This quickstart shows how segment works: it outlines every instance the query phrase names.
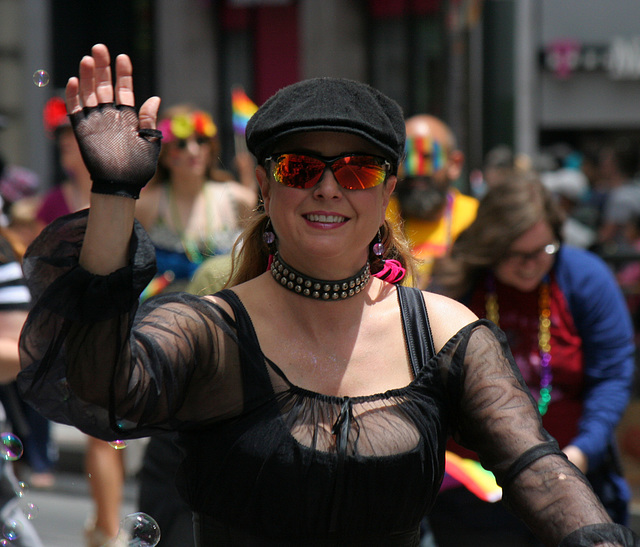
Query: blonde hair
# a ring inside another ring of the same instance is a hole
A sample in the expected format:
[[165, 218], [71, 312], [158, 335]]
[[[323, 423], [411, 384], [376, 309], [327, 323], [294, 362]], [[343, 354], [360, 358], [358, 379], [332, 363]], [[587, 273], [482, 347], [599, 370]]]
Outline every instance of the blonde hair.
[[565, 217], [554, 197], [544, 186], [534, 172], [514, 174], [500, 185], [489, 190], [480, 203], [475, 220], [454, 242], [449, 256], [436, 260], [433, 268], [430, 289], [454, 298], [461, 298], [471, 289], [475, 280], [483, 271], [494, 268], [502, 259], [514, 241], [520, 237], [541, 220], [548, 223], [558, 241], [562, 240], [561, 230]]

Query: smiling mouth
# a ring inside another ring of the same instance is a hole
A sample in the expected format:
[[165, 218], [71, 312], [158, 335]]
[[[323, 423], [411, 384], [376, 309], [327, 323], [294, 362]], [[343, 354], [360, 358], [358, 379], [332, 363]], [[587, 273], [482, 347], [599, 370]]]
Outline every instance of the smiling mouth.
[[336, 215], [309, 214], [304, 217], [311, 222], [330, 223], [340, 223], [344, 222], [348, 219], [342, 216]]

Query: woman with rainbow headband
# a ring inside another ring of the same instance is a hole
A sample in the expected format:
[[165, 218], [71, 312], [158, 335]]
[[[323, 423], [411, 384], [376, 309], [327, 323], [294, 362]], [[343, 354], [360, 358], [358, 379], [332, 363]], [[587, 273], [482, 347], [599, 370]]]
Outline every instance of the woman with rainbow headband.
[[[147, 285], [140, 298], [144, 300], [165, 291], [189, 290], [189, 285], [196, 271], [209, 270], [214, 263], [221, 276], [228, 278], [230, 271], [230, 251], [241, 230], [242, 224], [257, 204], [257, 192], [235, 182], [231, 173], [220, 168], [219, 159], [221, 153], [217, 127], [209, 114], [192, 106], [182, 104], [166, 109], [159, 120], [158, 127], [163, 136], [157, 172], [150, 186], [143, 191], [136, 208], [136, 216], [147, 230], [156, 250], [157, 276]], [[174, 486], [175, 471], [181, 460], [180, 453], [174, 442], [174, 435], [154, 435], [146, 447], [139, 475], [138, 509], [153, 515], [164, 532], [159, 547], [179, 544], [186, 547], [193, 544], [186, 532], [191, 530], [191, 515], [188, 507], [180, 498]]]
[[155, 169], [159, 133], [154, 129], [159, 97], [150, 98], [135, 113], [129, 57], [116, 58], [116, 86], [112, 85], [109, 51], [98, 44], [80, 63], [80, 76], [67, 84], [67, 104], [95, 184], [89, 213], [68, 217], [48, 228], [27, 253], [26, 268], [39, 298], [20, 341], [24, 364], [18, 382], [30, 402], [51, 416], [108, 438], [136, 437], [177, 430], [185, 456], [180, 473], [180, 490], [193, 511], [196, 545], [281, 546], [328, 545], [411, 547], [418, 545], [420, 521], [433, 505], [443, 476], [445, 445], [449, 434], [478, 451], [503, 488], [505, 502], [549, 545], [614, 547], [640, 545], [631, 530], [612, 522], [577, 468], [571, 466], [544, 428], [500, 330], [452, 299], [400, 285], [400, 265], [393, 280], [385, 262], [395, 258], [403, 267], [411, 263], [410, 253], [385, 218], [405, 140], [404, 116], [397, 103], [368, 85], [340, 78], [314, 78], [285, 87], [265, 102], [251, 119], [246, 134], [248, 148], [255, 155], [263, 205], [245, 232], [230, 287], [207, 297], [177, 292], [149, 300], [138, 310], [138, 294], [153, 273], [152, 253], [145, 231], [134, 222], [135, 199]]
[[160, 276], [152, 282], [143, 296], [158, 293], [170, 284], [173, 291], [184, 288], [206, 257], [229, 254], [242, 228], [243, 221], [250, 215], [257, 203], [257, 192], [234, 181], [233, 174], [219, 168], [220, 146], [217, 127], [208, 113], [189, 105], [176, 105], [166, 110], [159, 120], [158, 127], [163, 136], [157, 172], [151, 184], [142, 192], [136, 208], [136, 216], [148, 232], [156, 248], [157, 267]]

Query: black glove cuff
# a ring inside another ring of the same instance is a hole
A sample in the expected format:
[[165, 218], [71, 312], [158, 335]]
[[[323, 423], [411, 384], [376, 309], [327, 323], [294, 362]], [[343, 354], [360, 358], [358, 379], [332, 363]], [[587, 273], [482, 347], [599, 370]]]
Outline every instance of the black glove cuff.
[[92, 185], [91, 192], [94, 193], [106, 195], [113, 195], [135, 199], [138, 199], [141, 189], [130, 182], [121, 181], [102, 180], [99, 179], [93, 180]]
[[162, 131], [155, 129], [146, 128], [142, 128], [138, 130], [138, 134], [149, 139], [155, 139], [162, 140], [163, 136], [163, 135]]

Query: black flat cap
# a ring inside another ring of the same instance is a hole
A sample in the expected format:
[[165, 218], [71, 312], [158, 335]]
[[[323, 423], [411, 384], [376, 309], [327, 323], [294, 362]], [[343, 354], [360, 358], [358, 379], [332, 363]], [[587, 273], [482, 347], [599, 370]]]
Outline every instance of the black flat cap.
[[260, 162], [272, 152], [276, 142], [284, 136], [299, 132], [320, 131], [334, 131], [354, 134], [376, 145], [394, 165], [398, 164], [404, 152], [405, 124], [402, 110], [397, 103], [379, 91], [366, 84], [352, 80], [336, 78], [316, 78], [295, 83], [280, 90], [267, 100], [249, 120], [246, 130], [246, 139], [248, 148]]

